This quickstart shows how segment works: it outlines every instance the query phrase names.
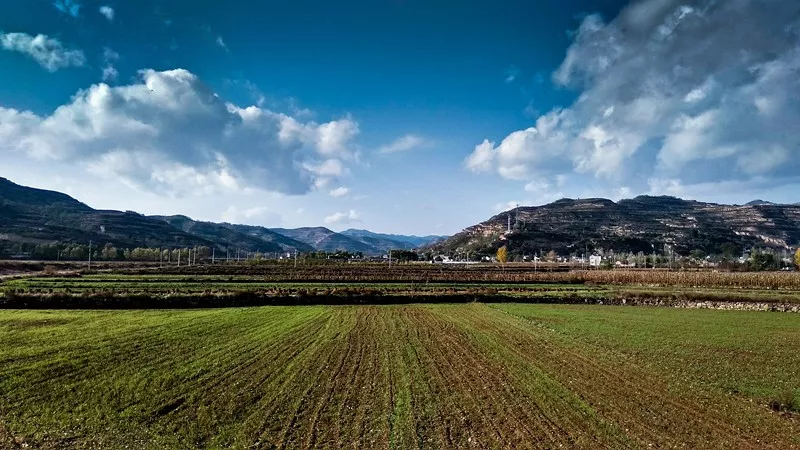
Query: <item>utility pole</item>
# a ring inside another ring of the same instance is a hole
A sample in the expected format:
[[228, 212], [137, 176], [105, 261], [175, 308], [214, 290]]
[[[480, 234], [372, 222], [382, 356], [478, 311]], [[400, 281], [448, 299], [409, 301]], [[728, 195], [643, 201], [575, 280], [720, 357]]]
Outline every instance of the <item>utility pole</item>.
[[90, 239], [89, 243], [88, 262], [88, 269], [91, 270], [91, 256], [92, 242]]
[[215, 260], [215, 247], [216, 246], [212, 247], [212, 265], [214, 264]]
[[671, 244], [669, 247], [669, 270], [672, 270], [672, 262], [675, 258], [675, 251], [673, 250]]
[[388, 256], [389, 268], [391, 268], [392, 259], [391, 256], [391, 250], [388, 251]]
[[159, 267], [160, 269], [163, 265], [163, 251], [160, 247], [159, 249]]
[[179, 247], [178, 252], [177, 266], [180, 267], [180, 265], [182, 249], [180, 249]]
[[294, 268], [298, 267], [297, 266], [297, 249], [295, 249], [294, 256]]

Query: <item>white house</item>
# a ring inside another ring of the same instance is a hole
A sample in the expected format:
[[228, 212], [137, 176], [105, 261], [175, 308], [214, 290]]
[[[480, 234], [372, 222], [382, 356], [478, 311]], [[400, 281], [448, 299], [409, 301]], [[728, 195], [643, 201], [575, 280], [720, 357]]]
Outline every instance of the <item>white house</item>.
[[589, 266], [592, 267], [599, 267], [601, 263], [602, 259], [602, 257], [598, 255], [592, 255], [590, 256], [589, 257]]

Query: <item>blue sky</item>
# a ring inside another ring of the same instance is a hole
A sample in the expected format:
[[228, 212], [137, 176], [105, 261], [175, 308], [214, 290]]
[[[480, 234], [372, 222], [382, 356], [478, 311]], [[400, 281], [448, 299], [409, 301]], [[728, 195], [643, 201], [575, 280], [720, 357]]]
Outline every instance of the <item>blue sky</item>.
[[[182, 213], [199, 219], [289, 227], [323, 225], [336, 229], [354, 227], [394, 233], [451, 234], [514, 204], [541, 204], [562, 197], [627, 197], [640, 194], [667, 194], [720, 202], [745, 202], [760, 196], [775, 201], [798, 202], [798, 137], [786, 132], [798, 118], [799, 13], [794, 1], [742, 2], [735, 9], [707, 1], [679, 2], [669, 0], [623, 1], [495, 2], [351, 1], [114, 2], [14, 0], [2, 5], [0, 30], [0, 175], [21, 183], [64, 191], [98, 208], [130, 209], [150, 214]], [[742, 29], [718, 26], [733, 20], [745, 21]]]

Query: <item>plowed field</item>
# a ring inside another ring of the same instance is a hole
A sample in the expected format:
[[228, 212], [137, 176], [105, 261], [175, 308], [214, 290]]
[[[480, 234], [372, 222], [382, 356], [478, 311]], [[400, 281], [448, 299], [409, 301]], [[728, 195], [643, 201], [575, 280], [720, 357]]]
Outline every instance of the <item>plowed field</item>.
[[800, 423], [796, 398], [800, 399], [800, 316], [794, 314], [601, 306], [458, 304], [454, 305], [338, 306], [271, 307], [167, 311], [0, 311], [0, 448], [341, 448], [777, 448], [800, 448]]

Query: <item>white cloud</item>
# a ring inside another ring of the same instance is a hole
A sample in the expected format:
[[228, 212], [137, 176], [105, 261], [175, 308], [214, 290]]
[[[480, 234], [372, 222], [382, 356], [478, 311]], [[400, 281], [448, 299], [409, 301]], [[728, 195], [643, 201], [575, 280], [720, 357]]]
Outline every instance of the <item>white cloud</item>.
[[[301, 194], [313, 189], [320, 181], [344, 175], [348, 172], [342, 161], [352, 157], [349, 147], [358, 130], [357, 124], [350, 118], [326, 123], [300, 122], [283, 114], [253, 106], [243, 108], [224, 101], [193, 74], [182, 69], [160, 72], [149, 70], [142, 71], [140, 81], [130, 85], [113, 87], [100, 83], [79, 92], [67, 103], [45, 117], [0, 107], [0, 152], [10, 150], [40, 161], [67, 161], [87, 168], [95, 173], [117, 178], [139, 189], [175, 195], [242, 189], [249, 187], [290, 194]], [[356, 131], [335, 134], [329, 131], [343, 128]], [[337, 159], [328, 156], [335, 146]], [[303, 133], [294, 133], [295, 128], [303, 129]]]
[[696, 1], [690, 7], [677, 0], [643, 0], [626, 7], [612, 22], [604, 22], [597, 14], [584, 18], [559, 68], [553, 74], [554, 83], [579, 90], [578, 98], [569, 108], [553, 110], [537, 118], [535, 126], [509, 134], [496, 146], [489, 139], [478, 145], [463, 165], [473, 172], [495, 172], [506, 178], [526, 181], [570, 172], [610, 186], [609, 192], [624, 185], [624, 193], [647, 192], [649, 179], [676, 180], [682, 185], [746, 181], [758, 176], [771, 176], [790, 182], [800, 178], [800, 134], [786, 131], [796, 128], [800, 117], [800, 2], [740, 0], [734, 2]]
[[495, 203], [494, 208], [495, 212], [502, 212], [511, 210], [517, 207], [518, 204], [521, 204], [517, 201], [507, 201], [509, 202], [505, 202]]
[[298, 105], [298, 102], [295, 98], [291, 97], [288, 100], [288, 107], [291, 114], [296, 117], [301, 118], [310, 118], [314, 117], [315, 113], [311, 109], [302, 107]]
[[779, 179], [761, 176], [754, 176], [746, 180], [707, 181], [698, 183], [683, 183], [679, 178], [651, 178], [648, 182], [649, 189], [647, 193], [653, 195], [668, 195], [685, 198], [701, 198], [711, 201], [726, 203], [743, 203], [758, 198], [774, 199], [785, 202], [795, 202], [796, 198], [792, 193], [800, 192], [800, 183], [791, 179]]
[[567, 197], [561, 189], [565, 185], [565, 180], [563, 175], [554, 176], [554, 180], [550, 182], [543, 178], [538, 178], [526, 184], [524, 188], [526, 192], [528, 192], [531, 197], [527, 204], [542, 204], [549, 203], [562, 198]]
[[430, 145], [431, 143], [428, 139], [412, 134], [408, 134], [401, 137], [390, 143], [379, 148], [379, 153], [386, 154], [391, 153], [402, 152]]
[[84, 66], [86, 59], [83, 52], [79, 50], [65, 49], [59, 40], [40, 34], [34, 37], [25, 33], [0, 33], [0, 44], [4, 50], [20, 52], [27, 55], [34, 59], [41, 66], [50, 72], [54, 72], [62, 68], [73, 66]]
[[520, 72], [518, 68], [512, 65], [505, 72], [505, 80], [504, 80], [506, 84], [509, 84], [516, 80], [517, 77], [519, 76]]
[[223, 39], [221, 36], [217, 36], [216, 40], [216, 44], [227, 51], [228, 49], [228, 48]]
[[621, 186], [615, 190], [615, 194], [614, 198], [617, 199], [623, 199], [632, 197], [632, 192], [630, 188], [626, 186]]
[[547, 181], [539, 179], [541, 180], [536, 180], [532, 181], [525, 185], [524, 189], [529, 192], [540, 192], [545, 191], [550, 188], [550, 184]]
[[348, 170], [340, 160], [336, 159], [327, 159], [319, 163], [308, 163], [303, 166], [308, 171], [321, 177], [332, 178], [340, 177], [347, 174]]
[[349, 194], [350, 193], [350, 189], [345, 187], [339, 187], [337, 188], [332, 190], [328, 193], [333, 197], [337, 197], [335, 198], [343, 197]]
[[279, 139], [284, 142], [297, 141], [316, 148], [321, 155], [343, 159], [352, 159], [354, 155], [351, 149], [351, 141], [360, 131], [357, 123], [348, 117], [320, 125], [314, 122], [301, 123], [296, 118], [279, 113], [280, 124]]
[[120, 55], [112, 49], [108, 47], [104, 47], [102, 57], [104, 61], [108, 62], [116, 60], [120, 59]]
[[104, 47], [104, 50], [102, 56], [102, 60], [104, 61], [105, 65], [102, 70], [102, 81], [116, 81], [118, 76], [118, 72], [113, 65], [113, 61], [119, 60], [120, 55], [108, 47]]
[[109, 64], [103, 68], [102, 75], [102, 80], [105, 81], [116, 81], [118, 75], [118, 71], [111, 65]]
[[493, 169], [493, 161], [495, 156], [494, 143], [484, 139], [484, 142], [476, 146], [472, 154], [466, 159], [464, 164], [467, 169], [476, 172], [487, 172]]
[[113, 8], [109, 6], [102, 6], [99, 8], [99, 12], [104, 16], [105, 16], [107, 20], [112, 21], [113, 21], [115, 14], [115, 12]]
[[79, 10], [81, 6], [77, 1], [73, 0], [55, 0], [52, 5], [60, 12], [68, 15], [75, 18], [79, 16]]
[[327, 225], [341, 225], [359, 222], [359, 216], [355, 210], [349, 210], [349, 212], [337, 212], [331, 215], [324, 218], [324, 223]]

